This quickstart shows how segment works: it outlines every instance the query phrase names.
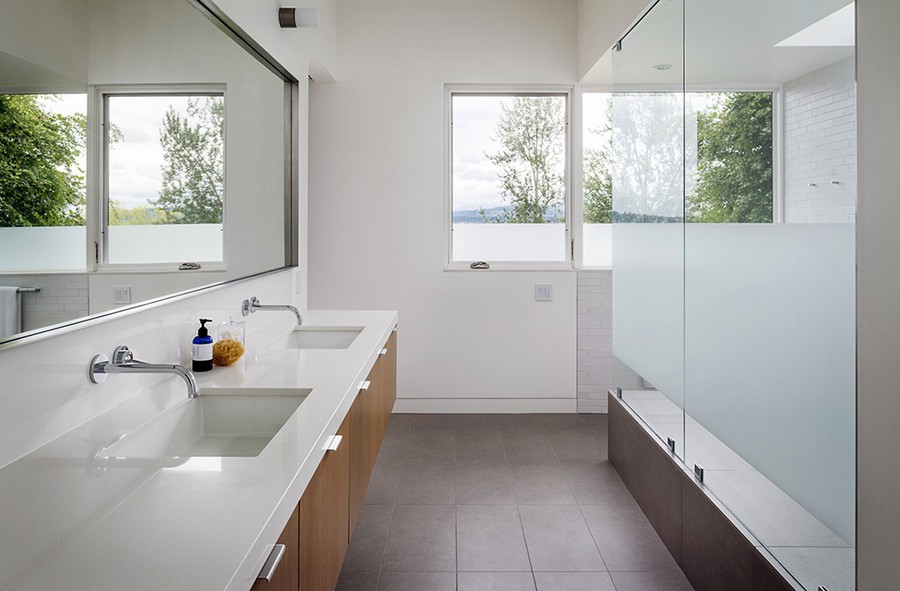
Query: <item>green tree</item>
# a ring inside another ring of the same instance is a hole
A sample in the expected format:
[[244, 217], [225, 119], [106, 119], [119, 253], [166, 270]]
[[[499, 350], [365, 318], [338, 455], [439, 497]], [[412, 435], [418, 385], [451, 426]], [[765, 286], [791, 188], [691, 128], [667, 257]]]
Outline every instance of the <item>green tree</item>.
[[584, 192], [583, 223], [611, 223], [612, 205], [612, 179], [609, 150], [585, 149], [583, 178]]
[[615, 191], [613, 220], [617, 222], [640, 222], [647, 223], [680, 222], [683, 216], [684, 204], [683, 190], [684, 184], [684, 105], [682, 95], [673, 93], [625, 93], [613, 95], [610, 120], [612, 124], [612, 138], [611, 157], [613, 164], [611, 176]]
[[85, 127], [83, 117], [53, 114], [41, 105], [41, 95], [0, 95], [0, 227], [84, 225], [85, 189], [84, 171], [78, 167], [79, 156], [84, 150]]
[[176, 212], [169, 212], [159, 208], [143, 205], [130, 208], [124, 207], [121, 202], [114, 200], [110, 200], [109, 205], [109, 225], [118, 226], [129, 225], [175, 224], [179, 223], [180, 214]]
[[612, 164], [611, 160], [612, 150], [612, 103], [609, 99], [606, 103], [606, 123], [588, 130], [588, 134], [598, 136], [603, 144], [601, 148], [585, 148], [583, 159], [583, 223], [612, 223]]
[[698, 173], [696, 188], [688, 198], [689, 221], [717, 223], [771, 223], [773, 218], [772, 94], [763, 92], [741, 92], [728, 94], [710, 109], [698, 114]]
[[224, 100], [220, 97], [205, 97], [201, 99], [189, 99], [187, 109], [187, 116], [182, 116], [170, 106], [165, 116], [160, 141], [164, 152], [162, 168], [162, 185], [158, 199], [150, 202], [152, 206], [171, 214], [158, 223], [222, 223], [224, 181]]
[[510, 207], [499, 214], [490, 217], [483, 208], [480, 212], [487, 222], [506, 223], [540, 223], [561, 221], [559, 213], [564, 207], [565, 186], [563, 160], [566, 130], [564, 114], [560, 99], [553, 97], [515, 97], [511, 105], [503, 104], [501, 117], [497, 124], [494, 138], [501, 146], [495, 154], [485, 154], [489, 161], [499, 168], [501, 194]]

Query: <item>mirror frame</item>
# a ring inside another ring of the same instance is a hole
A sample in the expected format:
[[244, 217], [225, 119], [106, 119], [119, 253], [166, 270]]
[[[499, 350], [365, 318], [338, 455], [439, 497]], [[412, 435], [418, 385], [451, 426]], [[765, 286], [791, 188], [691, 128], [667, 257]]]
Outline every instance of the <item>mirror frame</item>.
[[155, 305], [165, 301], [197, 293], [298, 266], [299, 240], [297, 218], [299, 211], [299, 81], [295, 76], [210, 0], [183, 0], [196, 9], [221, 31], [284, 82], [284, 101], [285, 115], [284, 138], [284, 266], [212, 283], [142, 301], [133, 304], [22, 332], [0, 340], [0, 351], [12, 345], [17, 345], [37, 337], [46, 338], [51, 333], [68, 329], [78, 325], [118, 315], [125, 315], [143, 307]]

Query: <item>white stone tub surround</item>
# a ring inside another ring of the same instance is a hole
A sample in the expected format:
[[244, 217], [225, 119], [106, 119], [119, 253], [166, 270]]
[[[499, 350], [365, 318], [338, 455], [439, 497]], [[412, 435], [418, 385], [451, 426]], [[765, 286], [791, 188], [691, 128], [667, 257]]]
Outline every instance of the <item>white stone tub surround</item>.
[[[192, 314], [172, 303], [184, 319], [174, 322], [163, 307], [155, 312], [166, 320], [154, 322], [152, 310], [136, 313], [131, 322], [118, 318], [107, 344], [97, 350], [89, 329], [72, 331], [46, 341], [42, 347], [28, 345], [1, 352], [3, 378], [13, 373], [6, 363], [18, 349], [45, 350], [69, 339], [89, 341], [85, 347], [70, 342], [56, 352], [75, 350], [62, 360], [47, 359], [17, 368], [31, 376], [33, 388], [18, 380], [23, 396], [0, 395], [2, 422], [30, 399], [36, 399], [29, 423], [39, 427], [41, 416], [48, 416], [47, 436], [65, 423], [61, 415], [72, 414], [80, 424], [0, 468], [0, 588], [5, 590], [202, 589], [247, 591], [323, 456], [323, 441], [337, 430], [397, 321], [397, 312], [309, 311], [303, 316], [307, 325], [365, 327], [349, 348], [342, 350], [308, 350], [265, 348], [291, 330], [294, 318], [276, 313], [248, 317], [248, 352], [237, 365], [198, 375], [199, 387], [312, 389], [308, 397], [258, 457], [228, 458], [193, 458], [180, 463], [167, 459], [103, 464], [94, 459], [99, 450], [186, 398], [184, 382], [175, 376], [111, 375], [103, 385], [88, 384], [87, 366], [92, 354], [128, 343], [148, 362], [183, 361], [187, 350], [178, 344], [193, 316], [214, 309], [205, 307]], [[259, 295], [262, 301], [281, 302], [275, 289], [267, 296], [226, 286], [225, 291]], [[168, 345], [169, 354], [149, 346], [148, 331]], [[63, 401], [62, 408], [40, 409], [43, 395]], [[4, 447], [7, 458], [21, 448]], [[230, 301], [235, 293], [226, 293], [223, 300]], [[92, 400], [98, 404], [90, 417]]]

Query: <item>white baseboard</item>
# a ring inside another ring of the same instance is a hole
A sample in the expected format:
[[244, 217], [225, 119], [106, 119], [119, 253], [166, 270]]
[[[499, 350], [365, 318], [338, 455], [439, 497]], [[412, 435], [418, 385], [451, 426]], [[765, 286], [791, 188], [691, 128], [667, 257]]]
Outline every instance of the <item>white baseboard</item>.
[[505, 414], [540, 413], [577, 413], [577, 401], [573, 398], [549, 398], [537, 399], [533, 398], [521, 399], [465, 399], [409, 398], [397, 398], [393, 409], [393, 413], [404, 413], [419, 414], [426, 413], [445, 414], [449, 413], [460, 414], [468, 413]]

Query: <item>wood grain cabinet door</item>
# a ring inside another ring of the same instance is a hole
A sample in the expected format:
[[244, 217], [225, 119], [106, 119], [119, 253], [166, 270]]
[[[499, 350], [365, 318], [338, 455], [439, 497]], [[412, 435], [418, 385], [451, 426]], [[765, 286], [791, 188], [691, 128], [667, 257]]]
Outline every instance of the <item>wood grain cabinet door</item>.
[[384, 348], [386, 352], [380, 357], [383, 385], [383, 389], [381, 393], [383, 401], [383, 418], [384, 426], [383, 431], [386, 430], [396, 399], [397, 391], [397, 332], [393, 331]]
[[334, 591], [348, 545], [349, 511], [350, 433], [348, 415], [335, 435], [343, 437], [337, 450], [326, 452], [299, 503], [300, 560], [300, 591]]
[[369, 387], [359, 391], [349, 413], [351, 437], [350, 455], [350, 501], [348, 539], [351, 535], [361, 508], [379, 449], [382, 435], [382, 412], [380, 391], [383, 379], [380, 374], [380, 356], [368, 377]]
[[299, 508], [296, 508], [276, 543], [285, 546], [285, 550], [271, 580], [257, 579], [250, 591], [297, 591], [299, 583]]

